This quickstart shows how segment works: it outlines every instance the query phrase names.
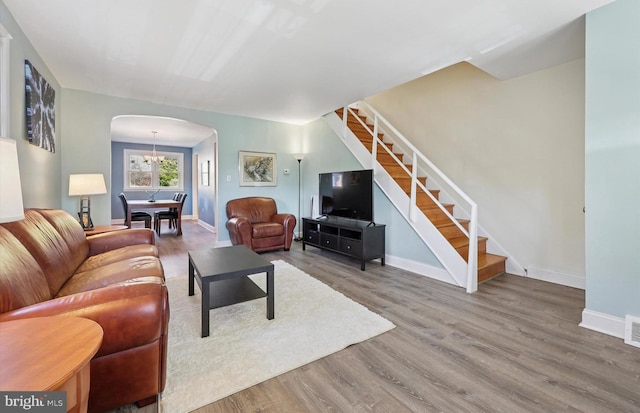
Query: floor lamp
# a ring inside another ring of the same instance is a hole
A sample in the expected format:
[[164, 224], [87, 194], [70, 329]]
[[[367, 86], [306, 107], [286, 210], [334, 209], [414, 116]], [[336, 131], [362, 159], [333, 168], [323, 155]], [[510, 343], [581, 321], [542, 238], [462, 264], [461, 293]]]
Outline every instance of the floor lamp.
[[297, 221], [298, 229], [297, 236], [293, 239], [296, 241], [302, 241], [301, 232], [302, 223], [301, 216], [301, 162], [305, 155], [301, 153], [293, 154], [298, 163], [298, 219], [298, 223]]

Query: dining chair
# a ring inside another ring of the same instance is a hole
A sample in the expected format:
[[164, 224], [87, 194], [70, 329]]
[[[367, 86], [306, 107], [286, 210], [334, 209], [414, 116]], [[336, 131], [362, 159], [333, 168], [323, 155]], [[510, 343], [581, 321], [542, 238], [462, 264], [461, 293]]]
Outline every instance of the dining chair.
[[[145, 228], [151, 228], [151, 221], [152, 217], [149, 213], [142, 211], [131, 211], [131, 221], [145, 221]], [[124, 193], [120, 193], [119, 198], [121, 199], [124, 211], [125, 216], [125, 220], [124, 224], [129, 227], [131, 227], [131, 223], [127, 221], [127, 217], [128, 203], [126, 197]]]
[[[169, 229], [176, 228], [177, 230], [177, 221], [180, 217], [179, 218], [178, 208], [170, 208], [167, 210], [163, 210], [155, 211], [154, 216], [154, 229], [159, 236], [161, 235], [161, 228], [163, 219], [167, 219], [168, 223]], [[176, 193], [173, 199], [181, 203], [182, 207], [187, 196], [186, 193]]]

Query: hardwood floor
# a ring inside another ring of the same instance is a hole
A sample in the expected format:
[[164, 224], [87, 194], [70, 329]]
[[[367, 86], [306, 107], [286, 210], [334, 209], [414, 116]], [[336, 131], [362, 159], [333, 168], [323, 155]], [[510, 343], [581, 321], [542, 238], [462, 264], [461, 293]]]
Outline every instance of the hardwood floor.
[[[296, 242], [291, 251], [263, 253], [270, 260], [280, 259], [288, 262], [393, 322], [397, 327], [393, 330], [196, 410], [200, 413], [225, 412], [510, 412], [640, 412], [640, 349], [625, 345], [622, 340], [578, 327], [584, 305], [584, 291], [507, 274], [483, 283], [476, 294], [468, 294], [462, 289], [389, 266], [369, 263], [365, 272], [360, 271], [358, 261], [309, 247], [304, 253]], [[187, 273], [187, 251], [214, 245], [214, 235], [193, 223], [184, 222], [182, 238], [167, 234], [157, 239], [167, 277]]]

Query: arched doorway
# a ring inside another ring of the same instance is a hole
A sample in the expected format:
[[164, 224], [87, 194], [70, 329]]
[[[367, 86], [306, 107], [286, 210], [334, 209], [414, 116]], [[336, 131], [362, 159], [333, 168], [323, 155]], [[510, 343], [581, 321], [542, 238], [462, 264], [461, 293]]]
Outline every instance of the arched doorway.
[[[186, 192], [188, 196], [185, 202], [185, 218], [197, 219], [206, 228], [215, 231], [216, 219], [215, 214], [201, 214], [203, 204], [209, 208], [216, 203], [217, 195], [217, 184], [215, 172], [217, 163], [217, 134], [215, 129], [177, 118], [142, 115], [121, 115], [113, 118], [111, 122], [112, 174], [112, 221], [117, 221], [123, 214], [117, 197], [120, 192], [125, 192], [132, 199], [145, 199], [151, 192], [158, 191], [158, 196], [168, 196], [174, 192]], [[150, 156], [155, 149], [157, 156], [175, 160], [177, 175], [175, 182], [161, 181], [161, 172]], [[136, 160], [141, 160], [143, 154], [146, 159], [147, 168], [143, 174], [136, 170]], [[149, 178], [144, 184], [132, 181], [133, 177], [142, 175]], [[207, 161], [208, 173], [206, 181], [202, 169], [203, 161]]]

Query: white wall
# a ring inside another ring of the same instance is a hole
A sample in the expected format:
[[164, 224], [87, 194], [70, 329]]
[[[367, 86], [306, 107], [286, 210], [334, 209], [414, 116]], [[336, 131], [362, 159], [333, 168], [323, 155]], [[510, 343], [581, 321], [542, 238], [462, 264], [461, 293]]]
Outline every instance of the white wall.
[[458, 185], [478, 203], [480, 223], [523, 267], [539, 272], [543, 270], [569, 278], [577, 285], [583, 284], [585, 271], [584, 235], [584, 61], [582, 59], [507, 81], [500, 81], [466, 63], [461, 63], [371, 97], [367, 101], [391, 122]]

